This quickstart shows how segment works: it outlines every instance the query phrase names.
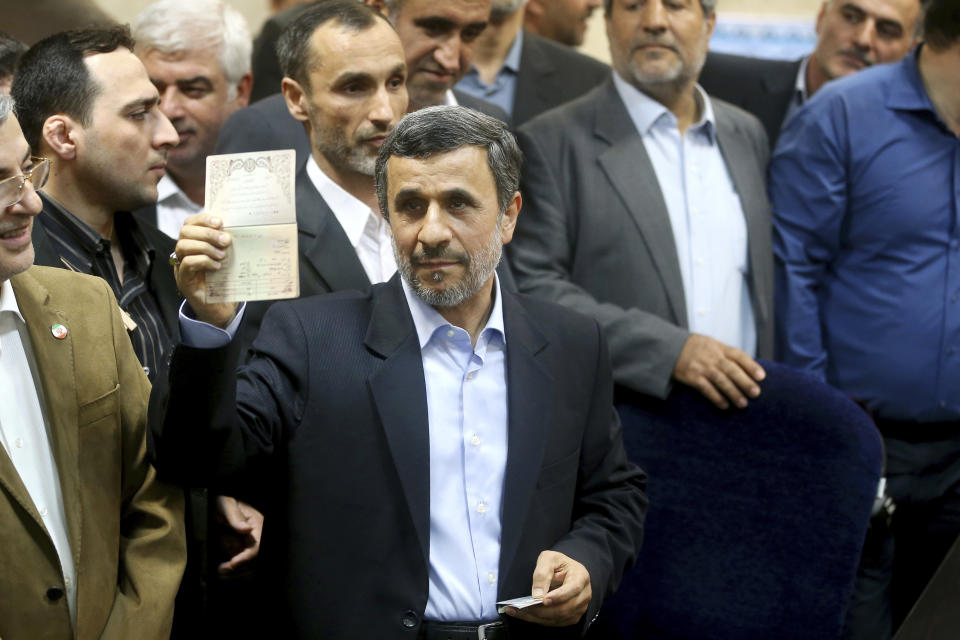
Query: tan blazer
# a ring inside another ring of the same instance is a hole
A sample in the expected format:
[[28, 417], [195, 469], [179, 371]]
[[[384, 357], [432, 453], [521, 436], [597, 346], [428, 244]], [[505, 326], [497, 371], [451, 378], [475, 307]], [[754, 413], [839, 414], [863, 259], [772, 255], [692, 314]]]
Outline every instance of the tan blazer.
[[[77, 576], [77, 628], [72, 630], [65, 596], [49, 598], [65, 585], [55, 547], [5, 450], [0, 446], [0, 636], [5, 640], [126, 638], [154, 639], [169, 638], [175, 598], [186, 559], [182, 492], [159, 483], [146, 457], [145, 431], [150, 387], [124, 329], [112, 291], [103, 280], [65, 270], [35, 266], [10, 280], [20, 309], [29, 329], [61, 486], [71, 548]], [[54, 339], [50, 328], [59, 322], [69, 330], [65, 339]]]

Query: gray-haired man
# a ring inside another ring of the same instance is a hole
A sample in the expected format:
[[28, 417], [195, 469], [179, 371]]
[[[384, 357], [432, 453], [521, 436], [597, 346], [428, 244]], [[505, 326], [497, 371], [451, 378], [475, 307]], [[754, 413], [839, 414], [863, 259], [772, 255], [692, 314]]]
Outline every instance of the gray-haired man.
[[[276, 303], [267, 314], [248, 366], [234, 374], [238, 348], [224, 335], [222, 347], [195, 342], [188, 327], [153, 400], [165, 409], [164, 440], [178, 466], [216, 475], [226, 486], [266, 474], [279, 488], [262, 548], [279, 614], [271, 619], [289, 637], [479, 637], [537, 637], [579, 632], [591, 620], [638, 552], [646, 504], [643, 473], [626, 460], [618, 421], [611, 407], [612, 385], [604, 340], [597, 323], [549, 303], [513, 295], [500, 286], [494, 271], [503, 244], [510, 241], [522, 201], [517, 191], [521, 155], [511, 134], [501, 122], [461, 107], [434, 107], [406, 116], [383, 143], [376, 165], [378, 193], [391, 227], [400, 275], [371, 289]], [[190, 219], [178, 244], [178, 281], [197, 319], [226, 328], [236, 319], [233, 305], [205, 305], [197, 293], [224, 255], [219, 222], [202, 215]], [[496, 601], [531, 594], [542, 597], [543, 605], [498, 617]]]
[[250, 56], [252, 47], [251, 38], [246, 22], [239, 12], [219, 0], [157, 0], [146, 7], [132, 23], [133, 35], [136, 41], [136, 52], [161, 96], [160, 110], [168, 117], [179, 135], [179, 143], [168, 151], [166, 174], [158, 184], [159, 197], [156, 205], [139, 212], [169, 236], [176, 239], [184, 219], [202, 210], [204, 202], [206, 157], [213, 152], [221, 127], [229, 115], [248, 104], [252, 81]]

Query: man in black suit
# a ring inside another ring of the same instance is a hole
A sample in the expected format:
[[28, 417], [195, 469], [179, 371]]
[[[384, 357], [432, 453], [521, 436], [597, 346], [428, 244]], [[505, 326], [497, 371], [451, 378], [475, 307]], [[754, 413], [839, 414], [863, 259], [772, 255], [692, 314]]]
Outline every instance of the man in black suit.
[[[205, 273], [217, 269], [227, 246], [216, 222], [201, 214], [189, 220], [177, 245], [177, 278], [196, 320], [229, 330], [211, 342], [184, 326], [184, 338], [153, 398], [153, 416], [163, 416], [165, 450], [158, 452], [158, 468], [170, 478], [212, 472], [224, 484], [241, 490], [250, 483], [275, 486], [263, 546], [271, 596], [278, 601], [271, 623], [285, 637], [325, 638], [520, 637], [578, 637], [638, 553], [646, 504], [643, 473], [625, 459], [619, 423], [612, 409], [612, 380], [602, 333], [597, 323], [560, 307], [506, 292], [493, 273], [503, 245], [510, 241], [521, 204], [518, 187], [521, 153], [503, 123], [463, 107], [434, 107], [406, 116], [385, 141], [376, 164], [378, 199], [390, 222], [400, 276], [365, 291], [276, 303], [266, 318], [249, 365], [235, 375], [238, 351], [231, 337], [237, 306], [203, 304]], [[542, 604], [498, 617], [496, 601], [533, 594]]]
[[772, 149], [786, 120], [828, 81], [848, 75], [873, 64], [897, 62], [904, 57], [916, 43], [921, 20], [920, 0], [825, 0], [817, 17], [816, 27], [818, 38], [816, 47], [810, 56], [794, 61], [769, 60], [714, 53], [709, 54], [699, 81], [709, 94], [728, 101], [754, 114], [764, 125]]
[[582, 95], [608, 78], [611, 72], [609, 66], [567, 47], [522, 29], [524, 17], [524, 2], [520, 0], [493, 0], [489, 24], [477, 42], [472, 68], [457, 85], [458, 89], [495, 104], [506, 111], [514, 128], [549, 109]]
[[[405, 52], [408, 77], [409, 111], [433, 104], [461, 104], [506, 121], [509, 117], [499, 107], [451, 88], [470, 67], [475, 40], [486, 24], [490, 0], [457, 0], [440, 3], [429, 0], [364, 0], [386, 15], [398, 32]], [[279, 94], [283, 74], [276, 50], [276, 44], [282, 31], [315, 3], [308, 3], [283, 12], [268, 22], [254, 45], [254, 85], [251, 106], [236, 112], [226, 121], [219, 137], [216, 152], [223, 153], [291, 148], [296, 149], [298, 170], [306, 162], [310, 147], [302, 128], [288, 113], [283, 99]]]
[[[302, 296], [346, 289], [361, 289], [389, 279], [396, 269], [387, 223], [380, 213], [373, 180], [373, 165], [379, 145], [408, 109], [404, 51], [397, 34], [381, 13], [355, 0], [328, 0], [306, 5], [282, 35], [277, 49], [284, 69], [283, 92], [285, 118], [293, 122], [310, 142], [311, 156], [299, 167], [296, 182], [300, 291]], [[242, 342], [250, 343], [270, 302], [259, 302], [248, 307]], [[512, 280], [506, 272], [507, 286], [512, 286]]]

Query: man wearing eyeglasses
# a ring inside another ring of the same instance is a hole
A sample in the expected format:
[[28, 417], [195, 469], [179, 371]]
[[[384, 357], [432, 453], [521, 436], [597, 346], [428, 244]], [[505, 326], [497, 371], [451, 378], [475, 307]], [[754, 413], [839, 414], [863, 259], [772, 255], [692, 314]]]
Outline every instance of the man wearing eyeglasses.
[[0, 524], [0, 638], [146, 638], [158, 640], [169, 637], [174, 601], [185, 561], [182, 493], [158, 482], [146, 456], [145, 432], [149, 384], [127, 339], [112, 291], [101, 279], [45, 267], [31, 267], [34, 255], [31, 238], [42, 204], [34, 188], [42, 187], [49, 173], [49, 162], [31, 155], [7, 95], [0, 95]]
[[34, 235], [36, 263], [99, 276], [108, 282], [120, 305], [124, 326], [147, 376], [152, 376], [177, 334], [176, 319], [179, 297], [167, 258], [176, 243], [151, 225], [142, 224], [128, 212], [157, 202], [157, 183], [165, 173], [167, 151], [180, 141], [176, 130], [159, 108], [160, 95], [133, 51], [134, 43], [126, 26], [63, 32], [38, 42], [23, 55], [11, 89], [26, 139], [38, 155], [50, 158], [51, 176], [42, 194], [43, 210], [36, 220]]

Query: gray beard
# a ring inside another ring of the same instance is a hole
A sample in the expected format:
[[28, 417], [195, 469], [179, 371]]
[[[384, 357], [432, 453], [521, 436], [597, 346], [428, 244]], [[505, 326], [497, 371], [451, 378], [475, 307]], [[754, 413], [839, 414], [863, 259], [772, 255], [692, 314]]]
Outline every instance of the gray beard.
[[[459, 305], [475, 294], [491, 276], [499, 263], [502, 252], [502, 244], [499, 237], [500, 225], [498, 224], [489, 240], [466, 266], [466, 271], [462, 280], [455, 285], [440, 291], [426, 287], [415, 274], [409, 258], [400, 254], [395, 238], [392, 244], [395, 258], [400, 273], [404, 280], [421, 300], [433, 307], [451, 307]], [[439, 272], [434, 272], [431, 276], [435, 282], [441, 282], [444, 276]]]

